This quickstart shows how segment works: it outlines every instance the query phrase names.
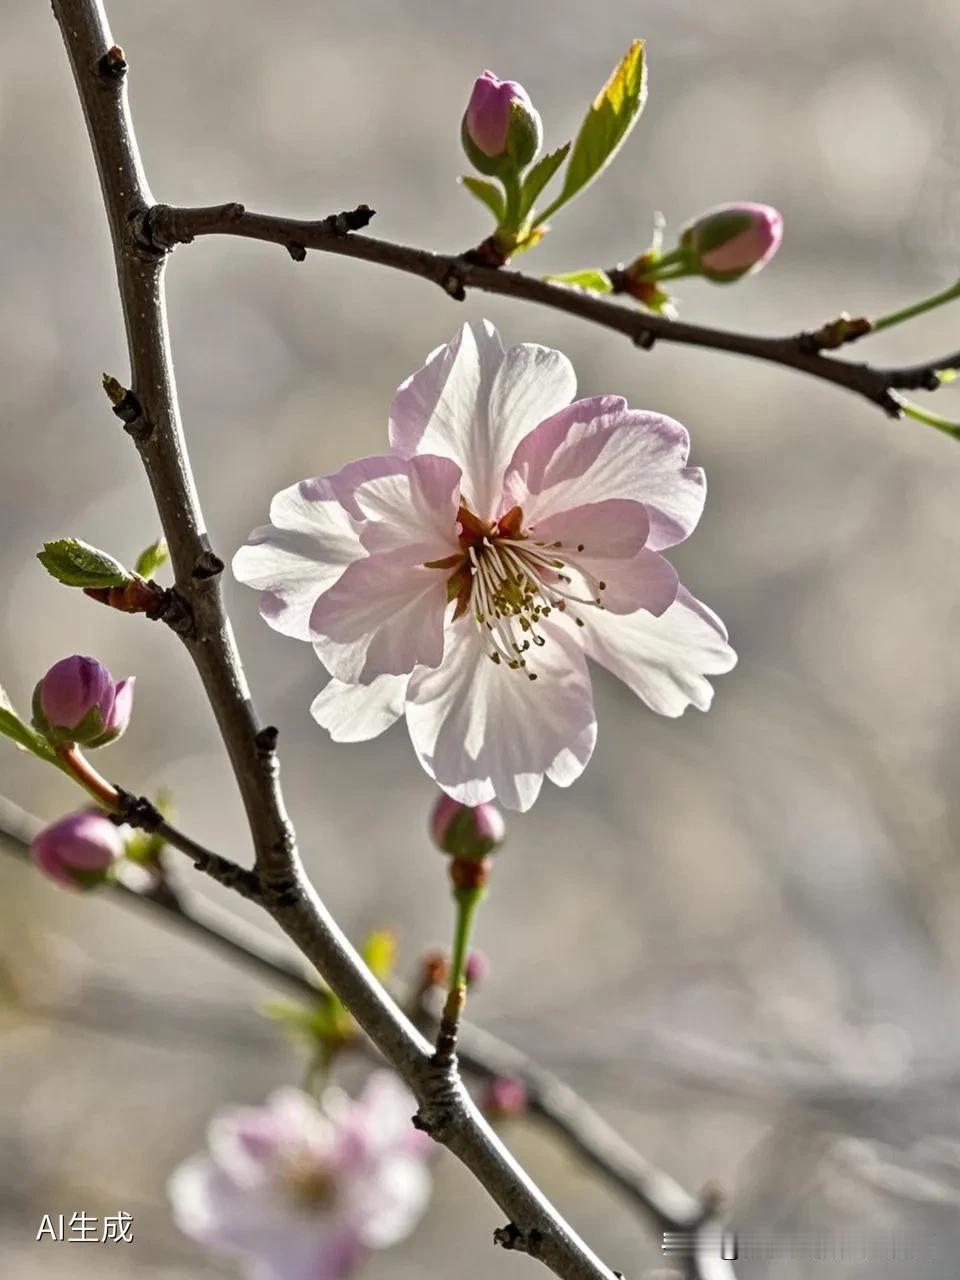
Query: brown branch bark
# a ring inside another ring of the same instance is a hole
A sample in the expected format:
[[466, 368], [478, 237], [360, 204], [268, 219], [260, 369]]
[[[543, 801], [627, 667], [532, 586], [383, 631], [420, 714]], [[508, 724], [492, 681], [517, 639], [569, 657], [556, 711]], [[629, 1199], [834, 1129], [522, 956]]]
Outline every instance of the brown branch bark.
[[364, 226], [372, 215], [367, 206], [315, 222], [249, 212], [239, 203], [184, 209], [159, 204], [146, 212], [137, 225], [144, 242], [160, 253], [204, 235], [225, 234], [281, 244], [299, 261], [310, 249], [375, 263], [429, 280], [460, 301], [469, 289], [520, 299], [571, 314], [627, 337], [647, 351], [660, 341], [750, 357], [800, 372], [860, 395], [892, 417], [902, 415], [897, 390], [937, 389], [936, 370], [960, 368], [960, 351], [938, 360], [906, 367], [879, 367], [843, 360], [818, 350], [810, 332], [781, 336], [752, 335], [663, 318], [585, 291], [502, 268], [495, 268], [472, 261], [469, 255], [446, 255], [349, 232], [352, 226]]
[[260, 729], [219, 591], [220, 560], [210, 548], [189, 464], [180, 420], [166, 320], [163, 288], [164, 252], [143, 242], [144, 218], [155, 204], [143, 171], [127, 101], [126, 59], [111, 35], [101, 0], [53, 0], [93, 147], [112, 238], [131, 363], [131, 384], [122, 418], [140, 453], [171, 553], [177, 591], [189, 621], [181, 631], [215, 713], [246, 808], [254, 844], [259, 901], [322, 974], [381, 1053], [410, 1085], [419, 1102], [418, 1123], [464, 1162], [499, 1205], [529, 1252], [565, 1280], [613, 1280], [613, 1272], [592, 1253], [508, 1152], [474, 1106], [452, 1064], [439, 1071], [433, 1064], [431, 1046], [392, 1002], [357, 955], [304, 876], [279, 785], [275, 730]]

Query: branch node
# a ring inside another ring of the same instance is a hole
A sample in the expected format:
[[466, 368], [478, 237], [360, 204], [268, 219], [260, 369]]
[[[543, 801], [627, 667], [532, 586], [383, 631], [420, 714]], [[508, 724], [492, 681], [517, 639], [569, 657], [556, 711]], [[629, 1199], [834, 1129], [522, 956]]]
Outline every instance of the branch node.
[[444, 275], [440, 282], [443, 289], [450, 297], [457, 301], [463, 301], [467, 298], [463, 274], [455, 268], [450, 268]]
[[163, 622], [176, 634], [185, 640], [195, 638], [197, 633], [192, 607], [186, 599], [174, 588], [162, 589], [155, 603], [145, 610], [145, 614], [150, 620]]
[[302, 262], [306, 259], [307, 255], [305, 247], [301, 244], [292, 241], [287, 243], [286, 248], [291, 258], [296, 262]]
[[[301, 887], [299, 877], [295, 872], [277, 874], [260, 873], [257, 877], [262, 897], [269, 908], [288, 908], [296, 906], [301, 899]], [[289, 856], [289, 847], [284, 845], [284, 855]]]
[[804, 331], [797, 335], [796, 342], [797, 347], [803, 354], [816, 354], [825, 350], [835, 350], [868, 334], [873, 330], [873, 323], [866, 317], [852, 317], [848, 312], [842, 312], [835, 320], [826, 323], [817, 329]]
[[532, 1228], [527, 1232], [523, 1232], [514, 1222], [509, 1222], [503, 1227], [495, 1229], [493, 1236], [494, 1243], [508, 1251], [522, 1252], [535, 1259], [542, 1255], [543, 1233], [536, 1228]]
[[224, 571], [225, 565], [221, 558], [209, 548], [205, 548], [196, 558], [191, 575], [196, 580], [207, 580], [217, 576]]
[[653, 349], [657, 339], [657, 335], [652, 331], [648, 329], [641, 329], [632, 338], [633, 344], [644, 351], [649, 351]]
[[320, 222], [323, 229], [341, 237], [345, 237], [351, 232], [365, 228], [375, 215], [375, 211], [365, 204], [360, 204], [353, 209], [330, 215]]
[[122, 81], [128, 71], [128, 66], [123, 50], [120, 46], [114, 45], [100, 57], [96, 64], [96, 74], [105, 81], [117, 82]]
[[456, 1123], [462, 1104], [461, 1090], [456, 1057], [454, 1053], [445, 1059], [436, 1054], [430, 1059], [424, 1081], [422, 1100], [418, 1111], [412, 1120], [414, 1127], [430, 1136], [435, 1141], [442, 1145]]
[[151, 429], [143, 417], [142, 406], [133, 391], [124, 387], [116, 378], [104, 372], [102, 376], [102, 384], [105, 392], [111, 403], [113, 413], [123, 422], [125, 429], [137, 439], [137, 431], [145, 431], [148, 436]]
[[268, 758], [274, 756], [277, 750], [279, 735], [279, 730], [275, 726], [269, 725], [260, 729], [255, 736], [255, 743], [258, 755], [262, 758]]

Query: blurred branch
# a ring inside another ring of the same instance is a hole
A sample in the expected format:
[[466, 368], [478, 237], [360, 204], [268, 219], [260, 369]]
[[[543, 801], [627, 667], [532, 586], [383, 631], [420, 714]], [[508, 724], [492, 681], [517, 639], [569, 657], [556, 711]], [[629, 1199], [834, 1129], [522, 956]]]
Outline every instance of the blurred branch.
[[218, 206], [185, 208], [157, 205], [145, 211], [136, 225], [141, 244], [160, 254], [203, 235], [221, 234], [251, 238], [284, 246], [297, 261], [310, 249], [375, 263], [424, 278], [440, 286], [449, 296], [462, 301], [470, 288], [535, 303], [570, 314], [622, 334], [647, 351], [660, 341], [742, 355], [790, 368], [859, 394], [894, 418], [902, 416], [904, 406], [898, 390], [937, 390], [941, 384], [938, 371], [960, 369], [960, 352], [912, 366], [880, 367], [846, 361], [823, 353], [820, 337], [829, 328], [779, 337], [746, 334], [672, 320], [622, 305], [580, 289], [472, 261], [469, 255], [444, 255], [349, 232], [352, 224], [363, 225], [373, 215], [366, 205], [316, 222], [248, 212], [236, 202]]
[[[514, 1240], [565, 1280], [613, 1280], [613, 1272], [592, 1253], [508, 1152], [472, 1102], [453, 1063], [435, 1064], [431, 1047], [381, 987], [328, 912], [304, 874], [280, 789], [276, 729], [259, 727], [218, 585], [224, 562], [210, 549], [181, 426], [166, 319], [163, 280], [165, 254], [143, 242], [143, 220], [155, 203], [144, 175], [126, 95], [127, 58], [112, 38], [101, 0], [53, 0], [90, 136], [111, 233], [131, 364], [132, 384], [127, 392], [108, 381], [104, 387], [142, 459], [170, 550], [176, 592], [190, 621], [179, 632], [201, 677], [220, 730], [246, 810], [255, 852], [255, 868], [244, 874], [243, 891], [267, 911], [315, 966], [380, 1052], [410, 1086], [420, 1104], [415, 1123], [459, 1157], [508, 1216]], [[216, 866], [205, 850], [197, 864], [212, 874]]]
[[[520, 1050], [476, 1026], [464, 1022], [460, 1028], [458, 1055], [462, 1068], [483, 1079], [511, 1078], [521, 1080], [526, 1088], [528, 1110], [536, 1116], [597, 1173], [614, 1186], [662, 1232], [692, 1232], [707, 1224], [709, 1208], [641, 1155], [575, 1091]], [[164, 888], [164, 892], [142, 891], [117, 880], [104, 889], [124, 904], [146, 912], [239, 962], [252, 973], [309, 999], [319, 991], [303, 966], [277, 946], [268, 935], [180, 889]], [[0, 837], [6, 838], [8, 851], [27, 861], [30, 842], [41, 826], [37, 819], [0, 795]], [[694, 1253], [688, 1261], [691, 1280], [707, 1280]], [[716, 1272], [721, 1259], [712, 1257], [710, 1280], [731, 1280], [733, 1271]], [[437, 1019], [431, 1016], [429, 1031], [435, 1031]]]

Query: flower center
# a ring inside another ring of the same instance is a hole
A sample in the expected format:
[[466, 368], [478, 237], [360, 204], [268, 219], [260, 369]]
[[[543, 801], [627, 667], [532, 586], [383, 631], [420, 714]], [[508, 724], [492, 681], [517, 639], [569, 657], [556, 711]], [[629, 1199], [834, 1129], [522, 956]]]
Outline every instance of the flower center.
[[285, 1190], [297, 1204], [305, 1208], [319, 1208], [329, 1206], [336, 1197], [336, 1180], [330, 1170], [323, 1166], [311, 1152], [291, 1151], [285, 1160], [282, 1174]]
[[524, 529], [522, 509], [515, 507], [493, 525], [481, 521], [463, 506], [458, 514], [462, 555], [431, 563], [429, 567], [456, 568], [448, 583], [449, 598], [457, 601], [454, 619], [469, 612], [488, 646], [488, 655], [493, 662], [513, 670], [523, 670], [531, 681], [538, 675], [527, 667], [534, 650], [547, 644], [541, 623], [555, 609], [573, 620], [578, 627], [585, 625], [575, 606], [602, 607], [602, 594], [607, 585], [587, 570], [581, 558], [586, 551], [585, 545], [567, 546], [563, 542], [536, 540], [534, 526]]

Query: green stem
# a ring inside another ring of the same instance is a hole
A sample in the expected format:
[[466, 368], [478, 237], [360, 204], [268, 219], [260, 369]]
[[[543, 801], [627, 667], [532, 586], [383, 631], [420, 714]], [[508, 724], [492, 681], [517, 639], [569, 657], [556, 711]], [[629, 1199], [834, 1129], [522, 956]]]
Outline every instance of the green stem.
[[504, 228], [512, 232], [518, 231], [521, 219], [520, 212], [522, 200], [522, 188], [518, 171], [515, 169], [511, 172], [504, 173], [501, 179], [504, 187], [506, 199], [506, 206]]
[[475, 916], [480, 903], [485, 895], [484, 887], [455, 889], [456, 915], [448, 988], [449, 994], [466, 991], [466, 966]]
[[685, 263], [687, 256], [687, 252], [683, 247], [679, 247], [667, 254], [661, 255], [651, 266], [657, 270], [664, 266], [669, 266], [675, 263]]
[[899, 400], [900, 405], [903, 415], [925, 424], [930, 425], [956, 439], [960, 440], [960, 424], [943, 417], [916, 404], [905, 400]]
[[872, 329], [876, 332], [892, 327], [960, 297], [960, 280], [946, 289], [925, 299], [900, 310], [881, 317], [873, 322]]

